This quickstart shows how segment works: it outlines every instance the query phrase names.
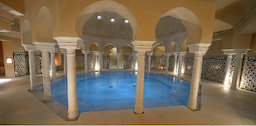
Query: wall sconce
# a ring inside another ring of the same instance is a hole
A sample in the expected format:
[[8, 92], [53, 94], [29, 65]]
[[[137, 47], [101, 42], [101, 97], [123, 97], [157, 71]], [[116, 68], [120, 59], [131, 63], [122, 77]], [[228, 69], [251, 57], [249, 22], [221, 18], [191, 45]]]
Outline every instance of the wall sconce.
[[7, 58], [6, 61], [6, 63], [11, 64], [12, 62], [12, 58]]

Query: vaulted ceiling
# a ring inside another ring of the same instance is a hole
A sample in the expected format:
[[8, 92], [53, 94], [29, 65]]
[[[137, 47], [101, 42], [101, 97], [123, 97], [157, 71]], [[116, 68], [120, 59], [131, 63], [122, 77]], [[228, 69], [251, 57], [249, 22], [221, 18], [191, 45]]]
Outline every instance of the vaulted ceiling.
[[[208, 0], [211, 1], [215, 1], [216, 3], [216, 12], [215, 19], [214, 32], [231, 29], [235, 27], [248, 15], [255, 9], [256, 9], [256, 0]], [[24, 5], [24, 0], [0, 0], [0, 2], [1, 2], [9, 6], [17, 11], [21, 13], [23, 13], [25, 12]], [[3, 9], [3, 7], [0, 7], [0, 9]]]

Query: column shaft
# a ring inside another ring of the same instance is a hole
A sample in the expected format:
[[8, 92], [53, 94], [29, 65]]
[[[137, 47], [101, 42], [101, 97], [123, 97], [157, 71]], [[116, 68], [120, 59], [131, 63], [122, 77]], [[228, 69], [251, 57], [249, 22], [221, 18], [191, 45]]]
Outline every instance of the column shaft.
[[36, 85], [37, 85], [37, 81], [36, 74], [35, 64], [34, 51], [29, 51], [29, 63], [30, 77], [30, 90], [33, 91], [34, 90]]
[[225, 76], [224, 85], [229, 85], [229, 79], [230, 69], [231, 65], [232, 55], [228, 55], [227, 58], [227, 60], [225, 70]]
[[184, 52], [180, 52], [178, 56], [178, 78], [180, 78], [181, 74], [182, 67], [183, 59]]
[[138, 66], [139, 66], [138, 70], [137, 79], [136, 96], [135, 107], [135, 113], [143, 113], [143, 100], [144, 84], [144, 71], [145, 67], [144, 69], [145, 63], [144, 65], [145, 61], [145, 52], [139, 52], [139, 59], [138, 63], [139, 62]]
[[166, 65], [165, 74], [168, 74], [169, 64], [169, 55], [170, 57], [169, 53], [166, 53]]
[[49, 55], [48, 51], [44, 50], [42, 50], [42, 57], [43, 73], [43, 80], [44, 96], [44, 101], [50, 101], [51, 99], [51, 86], [49, 72]]
[[135, 51], [133, 54], [133, 71], [135, 71], [136, 59], [136, 55], [137, 55]]
[[100, 55], [100, 71], [104, 70], [103, 69], [103, 52], [101, 52]]
[[174, 53], [174, 73], [177, 74], [177, 53]]
[[203, 54], [197, 53], [195, 53], [195, 56], [193, 68], [192, 78], [191, 85], [190, 94], [188, 106], [191, 110], [197, 110], [197, 100], [199, 85], [202, 69], [202, 64]]
[[49, 52], [51, 53], [51, 76], [52, 82], [55, 82], [56, 80], [56, 71], [55, 58], [55, 52], [53, 51]]
[[148, 73], [150, 73], [151, 65], [151, 52], [149, 52], [148, 55]]
[[237, 53], [236, 57], [235, 68], [232, 79], [231, 89], [237, 89], [239, 85], [240, 81], [241, 69], [242, 65], [242, 61], [243, 53]]
[[67, 57], [66, 50], [64, 50], [63, 53], [64, 61], [63, 59], [64, 63], [64, 75], [67, 76]]
[[84, 53], [84, 67], [85, 73], [88, 73], [88, 69], [87, 60], [87, 54], [89, 53]]
[[117, 52], [117, 70], [120, 71], [120, 67], [119, 69], [120, 63], [120, 52]]
[[76, 78], [76, 66], [75, 53], [75, 49], [69, 49], [67, 53], [67, 63], [69, 67], [68, 68], [67, 78], [68, 96], [68, 118], [72, 120], [77, 119], [78, 115], [78, 110], [77, 99], [77, 95]]

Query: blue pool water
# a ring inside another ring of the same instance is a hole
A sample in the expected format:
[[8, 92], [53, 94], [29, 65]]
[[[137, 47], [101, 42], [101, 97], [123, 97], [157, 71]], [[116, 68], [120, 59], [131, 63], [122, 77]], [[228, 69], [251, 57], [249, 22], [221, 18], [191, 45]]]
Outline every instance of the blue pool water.
[[[136, 74], [133, 72], [97, 72], [95, 73], [81, 74], [77, 75], [77, 92], [79, 113], [83, 112], [94, 111], [116, 110], [129, 109], [134, 109], [136, 93]], [[157, 74], [149, 73], [151, 74], [145, 73], [144, 86], [144, 108], [156, 107], [167, 106], [172, 106], [183, 105], [187, 106], [189, 97], [190, 88], [190, 84], [186, 82], [179, 80], [169, 76]], [[66, 78], [61, 79], [52, 84], [52, 95], [53, 99], [65, 106], [68, 107], [67, 96], [67, 89]]]

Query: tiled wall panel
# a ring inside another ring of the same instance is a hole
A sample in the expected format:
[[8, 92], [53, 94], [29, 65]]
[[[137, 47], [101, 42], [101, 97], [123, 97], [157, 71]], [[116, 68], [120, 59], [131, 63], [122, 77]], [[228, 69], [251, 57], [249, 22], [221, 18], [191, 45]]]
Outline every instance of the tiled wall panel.
[[244, 89], [255, 91], [256, 91], [256, 56], [248, 56], [250, 57], [245, 57], [244, 67], [242, 77], [241, 83], [240, 87]]

